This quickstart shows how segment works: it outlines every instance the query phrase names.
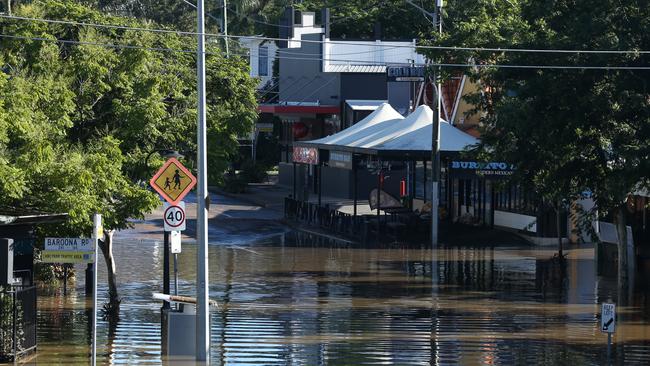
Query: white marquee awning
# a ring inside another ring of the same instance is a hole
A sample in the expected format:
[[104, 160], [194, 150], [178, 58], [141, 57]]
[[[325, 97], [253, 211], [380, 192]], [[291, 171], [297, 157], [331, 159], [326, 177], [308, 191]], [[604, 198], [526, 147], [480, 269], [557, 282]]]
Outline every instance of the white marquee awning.
[[[379, 108], [358, 123], [336, 134], [316, 140], [304, 142], [295, 142], [296, 146], [318, 147], [322, 149], [349, 151], [374, 155], [428, 155], [431, 151], [433, 111], [427, 106], [420, 106], [405, 119], [388, 104], [382, 104]], [[479, 142], [476, 138], [456, 128], [440, 119], [440, 150], [446, 152], [459, 152]]]

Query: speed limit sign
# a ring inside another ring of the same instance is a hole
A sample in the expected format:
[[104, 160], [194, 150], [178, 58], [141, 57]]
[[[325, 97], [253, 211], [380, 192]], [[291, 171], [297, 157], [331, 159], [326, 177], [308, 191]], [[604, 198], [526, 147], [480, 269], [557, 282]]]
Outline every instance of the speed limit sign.
[[169, 203], [165, 203], [165, 208], [163, 218], [165, 231], [182, 231], [186, 229], [186, 225], [185, 202], [181, 201], [174, 205], [170, 205]]

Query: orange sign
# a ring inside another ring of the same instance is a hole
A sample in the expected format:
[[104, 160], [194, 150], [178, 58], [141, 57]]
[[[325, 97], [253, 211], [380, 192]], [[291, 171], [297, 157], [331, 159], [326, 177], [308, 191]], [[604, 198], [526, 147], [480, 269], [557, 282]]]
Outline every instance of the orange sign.
[[167, 201], [171, 204], [174, 205], [183, 199], [187, 194], [196, 184], [197, 180], [176, 158], [170, 158], [159, 170], [150, 181], [150, 185]]

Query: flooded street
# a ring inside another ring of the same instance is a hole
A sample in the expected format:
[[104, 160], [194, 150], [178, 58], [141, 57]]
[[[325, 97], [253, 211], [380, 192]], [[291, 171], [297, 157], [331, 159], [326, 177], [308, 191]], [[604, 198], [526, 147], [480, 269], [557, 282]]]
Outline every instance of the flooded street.
[[[550, 260], [554, 250], [531, 247], [442, 247], [436, 250], [397, 245], [374, 248], [362, 248], [295, 233], [288, 233], [246, 246], [210, 245], [211, 298], [218, 300], [221, 309], [212, 311], [212, 364], [286, 365], [363, 364], [552, 364], [603, 365], [606, 359], [606, 336], [598, 330], [599, 304], [611, 297], [616, 303], [615, 278], [596, 277], [591, 247], [569, 249], [565, 279], [561, 280], [561, 267]], [[122, 315], [117, 325], [99, 321], [98, 350], [102, 364], [161, 364], [159, 301], [152, 300], [151, 294], [162, 290], [162, 246], [148, 240], [119, 242], [115, 247], [122, 300]], [[60, 289], [42, 290], [39, 294], [38, 354], [31, 361], [38, 364], [82, 364], [87, 362], [89, 349], [88, 302], [83, 295], [83, 282], [80, 278], [66, 300], [60, 294]], [[632, 297], [632, 305], [618, 307], [619, 316], [613, 353], [615, 363], [646, 364], [650, 363], [650, 317], [648, 311], [648, 292], [639, 289]], [[180, 257], [180, 294], [193, 295], [196, 245], [186, 244]], [[106, 294], [104, 264], [100, 261], [100, 295]]]

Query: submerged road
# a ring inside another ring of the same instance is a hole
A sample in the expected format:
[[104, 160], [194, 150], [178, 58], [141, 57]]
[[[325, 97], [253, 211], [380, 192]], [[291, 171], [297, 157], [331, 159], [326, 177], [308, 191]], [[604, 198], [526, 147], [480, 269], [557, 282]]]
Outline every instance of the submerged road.
[[[212, 209], [209, 255], [210, 297], [218, 301], [221, 307], [211, 313], [213, 365], [358, 365], [365, 364], [430, 365], [606, 365], [606, 335], [599, 331], [600, 303], [613, 298], [617, 303], [616, 277], [605, 268], [596, 269], [592, 246], [566, 248], [567, 260], [563, 265], [552, 259], [553, 249], [493, 242], [477, 244], [469, 241], [432, 249], [405, 243], [365, 247], [287, 231], [275, 221], [278, 213], [217, 197]], [[99, 320], [98, 348], [100, 364], [131, 365], [163, 363], [160, 344], [160, 302], [152, 299], [151, 294], [162, 290], [162, 237], [156, 212], [130, 230], [116, 235], [115, 255], [117, 259], [119, 288], [122, 304], [120, 321], [112, 324]], [[39, 350], [32, 364], [87, 364], [89, 347], [88, 300], [83, 295], [83, 279], [79, 279], [65, 298], [60, 288], [50, 287], [39, 290], [38, 319]], [[618, 316], [611, 364], [650, 364], [650, 291], [645, 280], [647, 274], [639, 274], [637, 284], [617, 307]], [[179, 257], [181, 294], [193, 296], [196, 271], [196, 246], [188, 241]], [[104, 263], [100, 262], [100, 296], [106, 295]]]

